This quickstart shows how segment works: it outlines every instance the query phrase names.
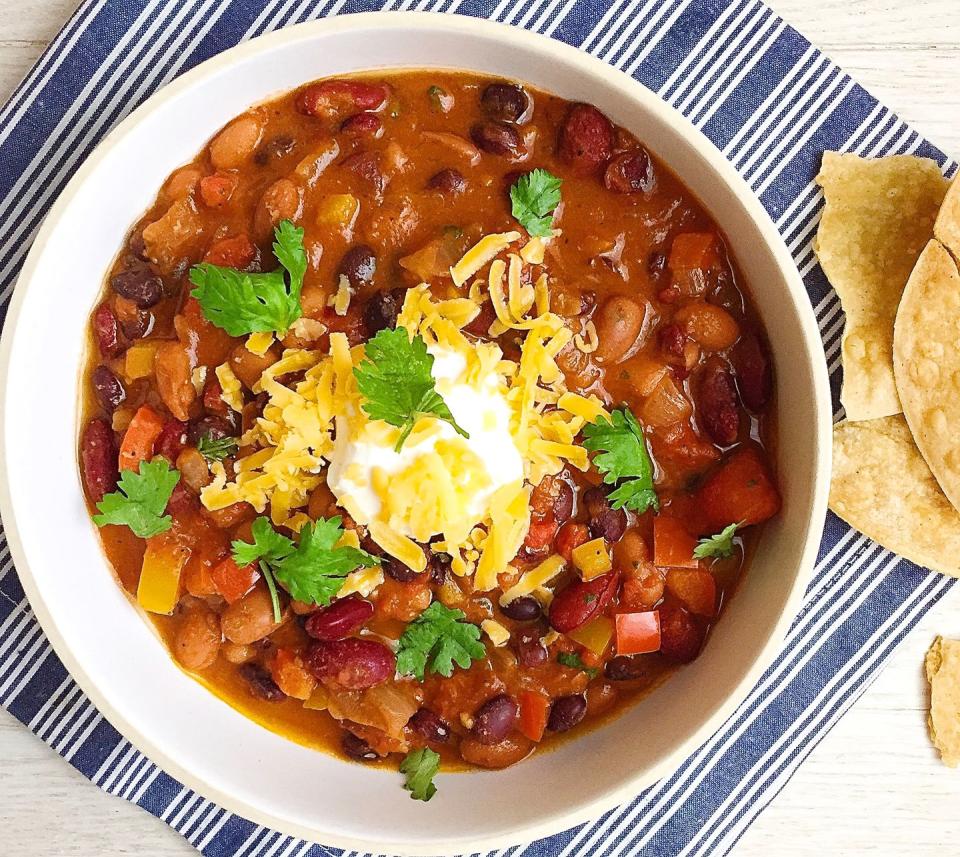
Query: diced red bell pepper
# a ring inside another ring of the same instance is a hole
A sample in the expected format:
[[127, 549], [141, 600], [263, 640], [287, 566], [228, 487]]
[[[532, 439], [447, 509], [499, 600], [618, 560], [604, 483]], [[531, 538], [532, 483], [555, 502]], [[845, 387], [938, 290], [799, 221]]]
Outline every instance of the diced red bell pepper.
[[651, 611], [628, 613], [620, 613], [615, 616], [617, 654], [626, 655], [647, 653], [659, 651], [661, 644], [661, 635], [659, 611]]
[[660, 514], [654, 520], [653, 528], [654, 534], [654, 564], [659, 567], [672, 568], [694, 568], [698, 567], [698, 561], [693, 555], [697, 542], [696, 538], [689, 533], [685, 527], [678, 519], [666, 514]]
[[585, 524], [568, 522], [562, 526], [557, 534], [555, 546], [557, 553], [564, 557], [567, 562], [572, 562], [572, 552], [576, 548], [590, 540], [589, 530]]
[[542, 739], [547, 723], [550, 701], [547, 697], [534, 691], [524, 690], [519, 693], [519, 705], [520, 709], [519, 722], [519, 731], [531, 741], [538, 742]]
[[242, 567], [238, 566], [232, 557], [228, 557], [212, 568], [210, 573], [216, 590], [227, 602], [233, 604], [249, 592], [260, 578], [260, 574], [255, 564], [250, 564]]
[[735, 523], [745, 526], [762, 522], [776, 514], [781, 506], [781, 500], [767, 466], [759, 451], [752, 446], [735, 450], [706, 481], [697, 493], [710, 533], [714, 533], [731, 524]]
[[709, 571], [699, 568], [690, 569], [684, 568], [672, 568], [667, 572], [666, 583], [667, 589], [687, 607], [692, 613], [703, 616], [712, 617], [716, 610], [716, 600], [717, 592], [715, 579]]
[[128, 427], [121, 443], [119, 455], [119, 470], [131, 469], [137, 471], [142, 460], [148, 460], [152, 458], [156, 441], [164, 427], [164, 419], [148, 405], [143, 405], [137, 410]]

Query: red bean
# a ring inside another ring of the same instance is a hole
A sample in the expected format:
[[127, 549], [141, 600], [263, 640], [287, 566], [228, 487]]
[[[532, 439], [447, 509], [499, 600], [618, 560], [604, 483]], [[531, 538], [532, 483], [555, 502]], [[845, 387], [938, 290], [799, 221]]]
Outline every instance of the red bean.
[[765, 408], [769, 400], [772, 388], [772, 373], [766, 349], [755, 334], [749, 333], [743, 335], [734, 349], [732, 356], [737, 376], [737, 385], [743, 405], [753, 412], [760, 412]]
[[646, 677], [648, 673], [647, 661], [635, 656], [618, 655], [608, 661], [605, 666], [604, 673], [607, 678], [613, 681], [623, 681], [634, 680]]
[[502, 694], [486, 701], [476, 712], [471, 733], [476, 740], [484, 744], [494, 744], [505, 738], [513, 729], [519, 713], [519, 708], [515, 699], [508, 695]]
[[691, 614], [681, 607], [671, 606], [664, 606], [659, 609], [661, 632], [661, 651], [664, 656], [680, 662], [686, 663], [695, 659], [699, 653], [703, 643], [704, 631]]
[[346, 134], [356, 137], [369, 137], [373, 139], [379, 138], [383, 132], [383, 127], [382, 122], [376, 114], [368, 112], [362, 112], [349, 117], [345, 119], [341, 126], [341, 131]]
[[525, 629], [513, 635], [513, 641], [518, 660], [521, 665], [527, 667], [535, 667], [543, 664], [547, 661], [549, 654], [542, 642], [539, 629]]
[[547, 726], [550, 731], [557, 732], [565, 732], [579, 724], [586, 714], [587, 706], [585, 697], [579, 694], [560, 697], [554, 700], [551, 706]]
[[110, 283], [112, 289], [121, 296], [131, 301], [141, 309], [149, 309], [158, 303], [163, 297], [163, 284], [161, 278], [147, 267], [137, 267], [120, 272], [112, 277]]
[[461, 172], [452, 168], [447, 168], [438, 172], [431, 177], [427, 184], [428, 189], [435, 190], [445, 196], [454, 196], [463, 192], [466, 187], [466, 180]]
[[507, 123], [496, 121], [487, 121], [474, 124], [471, 129], [471, 138], [476, 146], [482, 150], [491, 154], [503, 156], [516, 157], [521, 153], [522, 143], [520, 135], [515, 127]]
[[375, 609], [373, 604], [358, 597], [351, 596], [333, 602], [328, 606], [312, 614], [307, 618], [304, 628], [307, 634], [315, 639], [323, 641], [334, 641], [344, 639], [357, 631], [373, 614]]
[[364, 244], [360, 244], [352, 247], [346, 252], [341, 261], [337, 271], [338, 276], [346, 276], [352, 288], [356, 290], [372, 282], [377, 266], [377, 260], [372, 248]]
[[507, 122], [522, 123], [525, 119], [531, 104], [531, 100], [528, 94], [519, 86], [515, 84], [495, 83], [487, 86], [481, 97], [481, 106], [488, 116], [493, 119]]
[[287, 697], [273, 680], [269, 672], [263, 667], [255, 663], [245, 663], [238, 668], [238, 674], [248, 682], [250, 693], [255, 697], [266, 701], [275, 702], [281, 701]]
[[549, 616], [551, 626], [560, 633], [567, 633], [581, 626], [602, 612], [612, 599], [618, 588], [619, 579], [617, 573], [609, 573], [586, 581], [574, 581], [558, 593], [553, 600], [550, 607]]
[[558, 155], [560, 159], [582, 173], [596, 172], [609, 157], [614, 143], [614, 129], [607, 117], [593, 106], [581, 103], [572, 105], [560, 128], [558, 139]]
[[341, 747], [344, 753], [351, 758], [360, 761], [374, 761], [379, 758], [377, 753], [372, 749], [368, 743], [358, 736], [353, 733], [348, 731], [344, 731], [341, 740]]
[[120, 340], [118, 321], [110, 305], [102, 304], [95, 311], [92, 318], [92, 324], [99, 351], [105, 357], [114, 357], [123, 351], [124, 347]]
[[116, 486], [118, 478], [118, 452], [114, 434], [109, 422], [102, 419], [93, 419], [86, 425], [81, 442], [81, 459], [83, 478], [90, 499], [95, 503], [100, 502], [105, 494], [112, 492]]
[[501, 606], [501, 610], [505, 616], [516, 621], [531, 621], [539, 618], [542, 611], [541, 606], [538, 600], [532, 596], [521, 596], [512, 600], [508, 604]]
[[188, 442], [188, 427], [186, 423], [176, 420], [169, 420], [164, 426], [155, 443], [156, 453], [166, 458], [169, 462], [174, 463]]
[[297, 111], [310, 116], [321, 117], [329, 117], [340, 114], [359, 111], [376, 111], [382, 109], [387, 100], [389, 91], [385, 85], [353, 80], [330, 80], [319, 83], [311, 84], [301, 89], [294, 98]]
[[91, 381], [97, 401], [103, 410], [111, 415], [126, 399], [126, 390], [122, 382], [107, 365], [100, 365], [92, 372]]
[[441, 717], [429, 709], [422, 708], [411, 717], [408, 725], [414, 732], [430, 743], [441, 744], [446, 743], [451, 735], [450, 727]]
[[608, 163], [604, 175], [604, 185], [610, 191], [623, 194], [641, 192], [648, 193], [653, 190], [655, 183], [652, 161], [646, 150], [641, 148], [635, 151], [622, 153], [616, 156]]
[[732, 375], [719, 364], [710, 364], [705, 369], [699, 383], [697, 397], [698, 417], [704, 429], [714, 441], [723, 446], [729, 446], [737, 440], [739, 430], [740, 414], [738, 409], [736, 389]]
[[384, 644], [375, 640], [352, 637], [343, 640], [313, 643], [306, 652], [305, 661], [308, 670], [318, 679], [330, 679], [348, 690], [361, 690], [380, 684], [393, 676], [396, 669], [396, 658], [393, 652]]

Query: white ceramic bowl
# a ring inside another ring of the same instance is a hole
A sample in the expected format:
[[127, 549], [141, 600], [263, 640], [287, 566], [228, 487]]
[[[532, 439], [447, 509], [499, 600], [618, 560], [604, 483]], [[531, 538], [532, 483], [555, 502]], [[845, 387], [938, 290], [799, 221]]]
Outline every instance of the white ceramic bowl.
[[[147, 102], [113, 132], [79, 170], [47, 217], [21, 274], [0, 345], [2, 412], [0, 510], [19, 575], [51, 643], [78, 683], [117, 728], [164, 769], [212, 800], [261, 824], [327, 844], [376, 852], [435, 853], [485, 850], [545, 835], [591, 818], [673, 770], [730, 713], [772, 658], [799, 603], [821, 531], [829, 479], [830, 411], [826, 372], [814, 316], [792, 261], [764, 210], [728, 163], [692, 125], [635, 81], [571, 47], [520, 30], [469, 18], [408, 13], [350, 15], [298, 26], [241, 45], [187, 73]], [[696, 193], [728, 236], [771, 339], [776, 372], [782, 514], [767, 527], [753, 564], [699, 659], [612, 723], [503, 772], [440, 775], [438, 795], [428, 804], [412, 803], [397, 774], [364, 768], [296, 745], [245, 719], [176, 668], [148, 624], [121, 591], [105, 562], [84, 505], [76, 465], [78, 380], [90, 311], [127, 228], [148, 207], [166, 174], [195, 155], [216, 129], [254, 103], [316, 78], [363, 69], [426, 66], [469, 69], [526, 81], [569, 99], [588, 101], [639, 136]]]

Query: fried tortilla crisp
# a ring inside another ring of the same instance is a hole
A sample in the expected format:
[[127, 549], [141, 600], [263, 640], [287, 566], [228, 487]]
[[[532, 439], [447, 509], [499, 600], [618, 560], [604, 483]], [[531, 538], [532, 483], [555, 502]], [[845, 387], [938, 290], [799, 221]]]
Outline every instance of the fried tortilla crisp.
[[960, 761], [960, 641], [945, 639], [938, 636], [928, 651], [925, 660], [925, 673], [930, 686], [930, 708], [928, 723], [931, 740], [940, 753], [942, 761], [950, 767], [956, 767]]
[[960, 348], [957, 343], [960, 332], [960, 273], [953, 258], [939, 241], [931, 240], [922, 253], [904, 291], [896, 320], [894, 339], [894, 367], [897, 386], [906, 419], [918, 448], [946, 496], [956, 509], [960, 509], [960, 367]]
[[916, 261], [933, 232], [934, 224], [948, 185], [935, 161], [908, 156], [895, 156], [870, 160], [854, 155], [825, 152], [817, 182], [823, 188], [826, 202], [814, 247], [822, 267], [839, 296], [847, 317], [842, 342], [844, 380], [841, 396], [848, 420], [866, 420], [900, 413], [901, 408], [894, 379], [892, 356], [893, 328], [900, 297]]
[[830, 509], [853, 527], [890, 550], [918, 564], [960, 578], [960, 516], [943, 494], [914, 442], [904, 417], [896, 415], [870, 421], [837, 424], [834, 428], [833, 451], [834, 468], [829, 500]]
[[960, 265], [960, 176], [955, 178], [944, 199], [934, 227], [935, 236], [950, 252]]

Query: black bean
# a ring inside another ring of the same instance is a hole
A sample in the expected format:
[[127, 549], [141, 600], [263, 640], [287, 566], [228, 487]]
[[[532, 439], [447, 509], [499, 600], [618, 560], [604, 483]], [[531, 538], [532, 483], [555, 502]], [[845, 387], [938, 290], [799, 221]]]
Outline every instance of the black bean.
[[377, 260], [372, 248], [367, 245], [360, 244], [353, 247], [343, 256], [337, 272], [338, 276], [346, 276], [350, 284], [355, 290], [372, 282], [376, 269]]
[[466, 179], [460, 171], [452, 168], [448, 168], [440, 171], [433, 175], [428, 181], [427, 186], [430, 190], [435, 190], [446, 196], [453, 196], [463, 192], [466, 187]]
[[449, 740], [451, 733], [449, 725], [432, 710], [422, 708], [414, 714], [408, 722], [408, 726], [415, 732], [427, 741], [433, 743], [445, 743]]
[[125, 318], [120, 323], [121, 328], [125, 336], [130, 340], [134, 340], [146, 337], [153, 329], [155, 322], [155, 315], [150, 311], [137, 309], [136, 315], [131, 318]]
[[282, 158], [291, 152], [295, 145], [295, 141], [290, 136], [280, 136], [272, 139], [264, 144], [257, 152], [254, 157], [254, 162], [261, 166], [266, 165], [270, 160]]
[[228, 437], [233, 437], [237, 435], [237, 428], [228, 418], [217, 415], [208, 415], [190, 422], [189, 437], [192, 443], [197, 444], [202, 437], [207, 437], [211, 440], [218, 440]]
[[131, 254], [136, 258], [142, 261], [147, 261], [146, 252], [146, 246], [141, 232], [137, 232], [130, 236], [127, 246]]
[[607, 189], [616, 193], [632, 193], [641, 192], [648, 193], [654, 188], [655, 180], [652, 162], [649, 155], [645, 149], [641, 148], [637, 150], [620, 154], [611, 159], [606, 168], [604, 175], [604, 183]]
[[126, 390], [122, 382], [107, 365], [99, 365], [92, 374], [91, 380], [96, 398], [103, 410], [111, 414], [126, 400]]
[[589, 516], [589, 529], [594, 538], [603, 538], [610, 542], [617, 542], [623, 535], [627, 526], [627, 516], [623, 509], [613, 510], [603, 489], [596, 487], [588, 490], [583, 496], [583, 501]]
[[534, 667], [542, 665], [548, 660], [549, 654], [542, 642], [539, 630], [523, 630], [513, 635], [514, 645], [519, 663], [525, 667]]
[[269, 672], [263, 667], [255, 663], [247, 663], [240, 666], [238, 672], [248, 683], [250, 692], [255, 697], [267, 701], [275, 702], [283, 700], [287, 697], [274, 682]]
[[163, 298], [163, 284], [161, 278], [147, 267], [136, 267], [122, 271], [111, 278], [111, 288], [119, 295], [133, 302], [141, 309], [148, 309], [158, 303]]
[[556, 732], [564, 732], [578, 725], [583, 719], [586, 713], [587, 706], [585, 697], [578, 694], [556, 698], [552, 703], [547, 726], [549, 730]]
[[428, 565], [432, 582], [439, 586], [446, 582], [451, 573], [452, 565], [451, 557], [445, 553], [431, 553]]
[[604, 669], [605, 676], [612, 681], [622, 681], [633, 680], [646, 677], [647, 671], [644, 661], [638, 658], [619, 654], [607, 662]]
[[530, 97], [520, 86], [513, 84], [495, 83], [487, 86], [481, 97], [481, 105], [485, 112], [493, 119], [509, 122], [523, 121], [530, 105]]
[[473, 737], [482, 744], [494, 744], [505, 738], [512, 731], [519, 712], [518, 704], [511, 696], [503, 694], [492, 698], [486, 702], [477, 710], [472, 731]]
[[365, 304], [363, 310], [363, 318], [370, 336], [374, 335], [381, 330], [395, 327], [397, 318], [402, 307], [405, 295], [405, 289], [394, 289], [394, 290], [378, 292], [372, 295]]
[[658, 251], [654, 251], [649, 255], [647, 263], [647, 269], [651, 279], [656, 280], [660, 278], [666, 270], [668, 262], [666, 254]]
[[400, 560], [393, 557], [384, 557], [382, 563], [382, 569], [388, 576], [397, 581], [403, 583], [414, 581], [420, 577], [420, 573], [416, 572]]
[[512, 600], [507, 604], [500, 607], [505, 616], [516, 621], [531, 621], [540, 617], [542, 612], [540, 603], [532, 596], [522, 596]]
[[341, 740], [341, 746], [345, 754], [356, 760], [363, 761], [374, 761], [378, 759], [378, 755], [370, 746], [367, 742], [349, 731], [344, 731]]
[[562, 523], [569, 519], [573, 512], [573, 504], [574, 498], [573, 491], [570, 485], [564, 481], [560, 481], [556, 488], [557, 492], [554, 501], [554, 515], [558, 523]]
[[515, 157], [519, 154], [521, 147], [521, 136], [515, 127], [506, 123], [497, 121], [488, 121], [475, 124], [471, 129], [471, 137], [473, 141], [480, 149], [491, 154]]

